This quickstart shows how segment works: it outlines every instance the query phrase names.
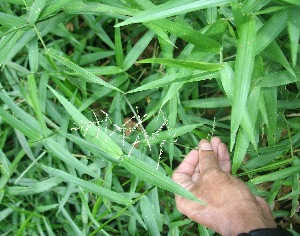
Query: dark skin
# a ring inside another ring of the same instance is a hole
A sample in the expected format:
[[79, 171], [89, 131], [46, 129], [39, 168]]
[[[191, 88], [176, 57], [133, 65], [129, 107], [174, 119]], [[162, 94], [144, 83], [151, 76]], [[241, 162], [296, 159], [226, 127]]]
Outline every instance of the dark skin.
[[196, 196], [207, 204], [207, 206], [200, 205], [199, 203], [189, 200], [177, 195], [175, 197], [178, 210], [185, 215], [194, 221], [207, 227], [225, 236], [235, 236], [241, 233], [248, 233], [249, 231], [261, 228], [276, 228], [276, 224], [274, 220], [270, 209], [264, 199], [253, 195], [244, 182], [231, 175], [231, 164], [227, 147], [218, 137], [213, 137], [210, 142], [206, 140], [202, 140], [199, 144], [199, 150], [192, 150], [174, 172], [172, 178], [174, 181], [190, 191]]

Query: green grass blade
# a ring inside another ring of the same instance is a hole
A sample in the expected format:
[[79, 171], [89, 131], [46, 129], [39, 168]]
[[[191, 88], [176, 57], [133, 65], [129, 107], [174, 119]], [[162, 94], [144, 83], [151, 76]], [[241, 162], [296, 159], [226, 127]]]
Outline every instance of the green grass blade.
[[39, 130], [39, 123], [29, 114], [18, 106], [14, 102], [10, 97], [6, 90], [3, 87], [1, 83], [0, 84], [0, 98], [13, 112], [16, 116], [17, 117], [22, 120], [25, 124], [32, 128], [36, 130]]
[[131, 200], [119, 193], [117, 193], [105, 188], [98, 185], [82, 179], [77, 178], [77, 177], [60, 170], [45, 165], [41, 165], [41, 167], [44, 171], [53, 176], [56, 176], [62, 178], [64, 182], [71, 183], [73, 183], [79, 186], [88, 191], [100, 196], [104, 197], [110, 201], [118, 203], [124, 205], [126, 205], [130, 203], [130, 201]]
[[250, 143], [250, 141], [248, 137], [244, 131], [243, 128], [240, 128], [239, 133], [238, 131], [237, 139], [232, 162], [232, 174], [235, 175], [237, 171], [243, 162], [245, 156]]
[[284, 2], [298, 6], [300, 6], [300, 2], [297, 0], [279, 0], [283, 2]]
[[154, 37], [154, 33], [151, 31], [147, 31], [141, 38], [129, 52], [126, 56], [124, 60], [123, 66], [123, 70], [125, 71], [129, 69], [136, 61], [149, 44], [153, 37]]
[[38, 19], [42, 10], [43, 10], [46, 4], [46, 0], [35, 0], [33, 4], [31, 5], [27, 18], [27, 20], [30, 25], [34, 25], [35, 23]]
[[60, 144], [55, 141], [52, 139], [48, 138], [43, 141], [43, 143], [49, 152], [50, 152], [55, 156], [67, 164], [73, 167], [78, 170], [83, 172], [95, 178], [98, 178], [98, 175], [94, 172], [87, 166], [74, 157], [71, 153]]
[[19, 131], [17, 129], [15, 130], [17, 139], [20, 144], [22, 148], [26, 154], [33, 162], [36, 161], [35, 156], [32, 151], [28, 142], [24, 134]]
[[108, 58], [116, 54], [115, 53], [114, 51], [102, 51], [100, 52], [91, 53], [84, 55], [82, 55], [78, 63], [79, 66], [82, 66], [88, 64], [94, 63], [102, 59]]
[[10, 14], [7, 14], [0, 12], [0, 25], [5, 26], [11, 28], [16, 28], [21, 27], [27, 25], [27, 24], [26, 20], [20, 17], [15, 16]]
[[15, 235], [18, 236], [24, 235], [24, 232], [27, 227], [29, 227], [28, 225], [30, 222], [34, 214], [35, 213], [31, 213], [27, 218], [27, 219], [22, 222], [21, 223], [21, 224], [18, 230]]
[[57, 51], [53, 49], [49, 50], [49, 55], [55, 60], [63, 64], [75, 72], [79, 74], [88, 82], [96, 83], [106, 87], [122, 93], [122, 91], [106, 82], [96, 76], [88, 71], [70, 61], [70, 60], [63, 56]]
[[[84, 67], [83, 69], [96, 76], [107, 75], [115, 75], [123, 72], [123, 71], [120, 67], [114, 66], [102, 66], [98, 67]], [[65, 71], [64, 73], [68, 75], [75, 76], [80, 76], [82, 75], [77, 72], [71, 72]]]
[[300, 171], [300, 165], [296, 166], [288, 167], [287, 168], [264, 175], [256, 177], [250, 180], [252, 183], [257, 184], [258, 184], [270, 181], [275, 181], [280, 179], [284, 179], [295, 174], [299, 173]]
[[270, 0], [259, 1], [255, 0], [246, 0], [242, 6], [242, 11], [246, 14], [252, 13], [253, 15], [253, 12], [257, 12], [258, 11], [270, 2]]
[[107, 153], [111, 156], [117, 159], [118, 159], [123, 155], [122, 152], [121, 148], [116, 144], [114, 142], [110, 137], [107, 129], [102, 128], [100, 124], [98, 125], [96, 120], [94, 123], [88, 120], [85, 116], [80, 113], [78, 109], [72, 105], [69, 101], [62, 96], [58, 94], [55, 90], [50, 87], [49, 87], [51, 91], [58, 99], [78, 125], [78, 127], [84, 126], [82, 130], [81, 130], [85, 138], [93, 143], [97, 146], [102, 150]]
[[253, 145], [256, 150], [257, 148], [257, 141], [256, 137], [257, 137], [255, 126], [256, 128], [256, 123], [258, 115], [258, 106], [257, 106], [260, 96], [261, 91], [259, 87], [255, 87], [251, 92], [248, 98], [246, 110], [243, 117], [241, 124], [245, 132], [248, 136], [249, 139]]
[[29, 186], [19, 186], [7, 187], [7, 191], [12, 195], [30, 195], [47, 192], [48, 191], [52, 188], [58, 186], [62, 181], [60, 178], [56, 177], [52, 178], [51, 178], [38, 182], [31, 183], [27, 184]]
[[252, 73], [254, 62], [255, 40], [256, 33], [255, 18], [250, 16], [251, 17], [245, 17], [243, 24], [241, 26], [239, 37], [235, 69], [234, 88], [234, 100], [232, 105], [231, 124], [231, 137], [230, 148], [232, 151], [235, 141], [236, 134], [241, 123], [243, 115], [244, 114], [248, 96], [249, 92]]
[[85, 21], [90, 27], [99, 37], [102, 40], [111, 48], [114, 49], [118, 50], [117, 49], [107, 33], [106, 32], [102, 27], [100, 23], [96, 20], [94, 16], [87, 14], [85, 15], [83, 15], [83, 17]]
[[[232, 167], [232, 173], [234, 173], [235, 174], [238, 169], [241, 165], [244, 159], [250, 143], [250, 140], [256, 150], [257, 149], [256, 136], [256, 132], [255, 125], [258, 113], [258, 108], [257, 103], [258, 97], [259, 97], [257, 93], [253, 93], [254, 97], [255, 98], [251, 98], [257, 102], [251, 104], [249, 100], [247, 106], [247, 112], [245, 112], [242, 121], [241, 126], [239, 130], [235, 147], [234, 152]], [[251, 112], [251, 117], [249, 114], [248, 110], [252, 111]]]
[[227, 98], [223, 97], [218, 97], [220, 98], [211, 98], [201, 99], [185, 101], [184, 100], [183, 104], [185, 107], [202, 108], [217, 108], [226, 107], [230, 107], [230, 104]]
[[31, 100], [33, 107], [41, 128], [41, 131], [45, 137], [48, 133], [49, 133], [46, 125], [39, 100], [38, 95], [35, 78], [33, 74], [32, 74], [28, 76], [28, 84], [29, 92]]
[[149, 235], [154, 236], [159, 236], [160, 234], [157, 223], [156, 218], [154, 212], [153, 206], [149, 200], [147, 196], [143, 196], [140, 201], [141, 203], [140, 207], [142, 212], [142, 215], [148, 231]]
[[208, 0], [204, 1], [184, 0], [173, 0], [165, 3], [152, 8], [148, 10], [144, 11], [137, 15], [117, 25], [118, 26], [122, 26], [134, 23], [151, 21], [161, 19], [168, 17], [198, 10], [207, 8], [208, 7], [213, 7], [222, 5], [234, 2], [234, 0]]
[[181, 68], [191, 69], [195, 70], [210, 71], [217, 71], [221, 69], [222, 68], [222, 64], [218, 63], [197, 62], [193, 61], [185, 61], [173, 59], [159, 58], [150, 58], [152, 59], [147, 59], [139, 61], [137, 62], [140, 63], [154, 63], [159, 64], [176, 67]]
[[273, 15], [259, 30], [256, 37], [257, 43], [255, 46], [255, 54], [258, 54], [268, 46], [280, 33], [286, 27], [287, 23], [288, 15], [288, 11], [286, 10], [282, 10]]
[[170, 87], [166, 89], [168, 90], [167, 91], [161, 101], [160, 108], [159, 107], [160, 111], [164, 105], [171, 99], [173, 99], [176, 95], [177, 94], [178, 94], [179, 89], [181, 89], [184, 84], [183, 82], [175, 82], [177, 83], [172, 83]]
[[277, 62], [287, 69], [295, 78], [296, 76], [288, 61], [279, 45], [274, 41], [264, 50], [264, 54], [272, 60], [272, 61]]
[[234, 72], [232, 68], [228, 63], [224, 63], [223, 66], [223, 67], [220, 71], [220, 77], [222, 84], [223, 87], [226, 95], [231, 104], [233, 103], [234, 87]]
[[300, 189], [299, 189], [295, 191], [290, 192], [292, 193], [287, 194], [284, 196], [278, 199], [277, 201], [281, 201], [287, 199], [291, 197], [298, 196], [300, 193]]
[[174, 44], [169, 38], [167, 32], [166, 32], [160, 27], [155, 24], [151, 23], [145, 23], [145, 26], [153, 32], [161, 39], [163, 40], [170, 45], [174, 46]]
[[[258, 173], [268, 171], [272, 171], [282, 167], [283, 166], [290, 164], [291, 164], [294, 159], [295, 158], [291, 158], [286, 160], [280, 161], [276, 161], [276, 162], [262, 167], [256, 168], [248, 168], [251, 170], [248, 170], [242, 173], [236, 175], [239, 176], [244, 176], [246, 175]], [[272, 149], [274, 150], [273, 148], [269, 148], [272, 150]], [[265, 158], [265, 156], [262, 157]]]
[[[75, 2], [74, 0], [51, 0], [51, 2], [48, 2], [47, 5], [44, 10], [40, 16], [41, 20], [43, 18], [47, 18], [47, 17], [55, 12], [56, 12], [64, 7], [66, 7], [70, 5], [69, 3], [72, 1]], [[79, 2], [77, 2], [73, 4], [77, 4]]]
[[268, 129], [266, 130], [267, 132], [267, 136], [268, 144], [271, 145], [275, 145], [277, 138], [277, 91], [277, 87], [273, 87], [269, 88], [263, 88], [262, 90], [264, 97], [266, 108], [268, 120], [268, 124], [267, 125]]
[[12, 50], [14, 48], [15, 48], [17, 43], [19, 39], [23, 34], [23, 32], [19, 30], [20, 31], [13, 32], [8, 34], [1, 38], [0, 45], [0, 66], [2, 66], [5, 61], [9, 58], [8, 56]]
[[191, 200], [196, 201], [202, 204], [204, 204], [200, 199], [196, 198], [193, 194], [176, 183], [168, 177], [163, 174], [159, 171], [151, 168], [144, 162], [136, 158], [130, 157], [124, 157], [120, 164], [133, 174], [138, 177], [156, 186], [184, 197]]
[[[293, 216], [297, 211], [298, 213], [299, 203], [299, 195], [297, 196], [293, 196], [292, 199], [292, 203], [291, 216]], [[299, 173], [297, 173], [292, 176], [292, 186], [293, 192], [297, 192], [299, 189]], [[295, 165], [299, 164], [299, 160], [295, 160], [294, 163]]]
[[85, 211], [88, 216], [90, 220], [96, 227], [100, 227], [100, 225], [97, 221], [92, 214], [92, 212], [91, 212], [88, 204], [88, 200], [86, 196], [84, 196], [88, 194], [84, 194], [83, 190], [81, 189], [83, 188], [79, 188], [80, 192], [80, 197], [82, 202], [83, 208], [84, 206]]
[[31, 139], [34, 140], [38, 140], [42, 138], [42, 136], [36, 129], [32, 129], [32, 127], [28, 126], [19, 120], [0, 107], [0, 116], [9, 124]]
[[167, 31], [175, 35], [184, 40], [193, 44], [201, 49], [205, 51], [218, 53], [222, 48], [222, 47], [218, 42], [203, 34], [185, 25], [167, 20], [159, 20], [152, 23]]
[[[45, 151], [39, 155], [40, 156], [35, 159], [33, 156], [31, 159], [34, 160], [19, 176], [15, 179], [14, 184], [17, 184], [30, 169], [44, 156], [46, 152]], [[29, 150], [31, 151], [30, 148]]]
[[124, 59], [124, 55], [123, 48], [122, 44], [121, 37], [120, 27], [115, 27], [115, 54], [117, 66], [121, 68], [123, 67]]
[[75, 143], [82, 148], [82, 149], [87, 150], [94, 154], [97, 157], [106, 159], [106, 160], [115, 164], [119, 164], [119, 160], [116, 159], [112, 157], [103, 151], [99, 149], [96, 145], [78, 136], [67, 133], [63, 133], [63, 135], [67, 137], [70, 140]]
[[132, 93], [148, 90], [156, 89], [163, 86], [171, 84], [177, 79], [177, 75], [175, 74], [167, 76], [166, 76], [160, 79], [158, 79], [156, 80], [143, 85], [135, 89], [128, 91], [127, 94]]
[[256, 86], [265, 87], [276, 87], [293, 83], [298, 82], [300, 81], [300, 71], [298, 67], [295, 71], [295, 73], [296, 77], [291, 74], [290, 72], [286, 71], [282, 71], [269, 74], [262, 77], [258, 78], [256, 82]]
[[300, 108], [300, 99], [297, 99], [293, 100], [278, 100], [277, 103], [278, 109], [285, 109], [283, 110], [290, 109], [296, 109]]
[[[177, 93], [168, 103], [168, 113], [169, 115], [168, 120], [169, 130], [176, 129], [177, 126], [178, 102], [179, 97]], [[172, 137], [169, 142], [168, 145], [169, 162], [172, 169], [172, 164], [174, 159], [175, 147], [174, 142], [174, 138]], [[176, 134], [173, 135], [176, 136]], [[161, 143], [160, 145], [162, 145]]]
[[[173, 128], [167, 131], [161, 131], [159, 134], [155, 135], [149, 139], [150, 144], [160, 143], [164, 140], [169, 140], [191, 132], [198, 127], [199, 127], [199, 124], [194, 124], [192, 125], [187, 125], [175, 128]], [[145, 142], [144, 140], [143, 142]]]
[[208, 24], [214, 24], [212, 23], [216, 22], [218, 13], [218, 11], [217, 7], [210, 7], [206, 9], [206, 19]]
[[127, 15], [131, 16], [136, 13], [139, 12], [134, 9], [130, 9], [126, 8], [123, 6], [117, 7], [99, 3], [93, 2], [88, 2], [84, 3], [81, 1], [71, 5], [69, 4], [66, 8], [66, 12], [70, 14], [100, 14], [98, 15], [108, 14], [113, 17], [119, 19], [125, 19]]
[[80, 236], [84, 236], [85, 234], [79, 229], [77, 224], [74, 222], [72, 218], [67, 211], [63, 208], [62, 207], [61, 211], [65, 219], [73, 230], [72, 232], [69, 232], [69, 234], [74, 234]]
[[14, 209], [13, 208], [9, 208], [9, 207], [5, 209], [0, 211], [0, 221], [2, 221], [8, 216], [14, 212]]
[[30, 70], [32, 73], [36, 73], [38, 71], [39, 63], [39, 53], [38, 42], [38, 38], [34, 38], [29, 44], [28, 53], [29, 64], [30, 66]]
[[[85, 100], [79, 109], [79, 111], [83, 111], [84, 110], [88, 107], [95, 102], [108, 95], [115, 91], [111, 90], [113, 89], [107, 89], [106, 87], [102, 87]], [[119, 74], [114, 79], [109, 82], [113, 87], [119, 87], [123, 85], [127, 80], [128, 82], [128, 76], [125, 74]]]
[[288, 27], [288, 31], [290, 40], [291, 56], [293, 65], [295, 68], [297, 61], [297, 57], [299, 45], [300, 33], [300, 7], [289, 8]]

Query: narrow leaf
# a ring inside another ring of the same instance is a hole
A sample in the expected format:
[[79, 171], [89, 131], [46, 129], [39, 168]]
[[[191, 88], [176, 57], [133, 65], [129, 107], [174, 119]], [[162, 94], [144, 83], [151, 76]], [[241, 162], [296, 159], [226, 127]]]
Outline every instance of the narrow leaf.
[[168, 20], [163, 19], [158, 21], [156, 21], [152, 23], [167, 31], [175, 35], [184, 40], [193, 44], [201, 49], [209, 52], [213, 52], [217, 53], [221, 50], [222, 46], [216, 41], [205, 35], [185, 25], [173, 22]]
[[299, 82], [300, 80], [300, 71], [298, 67], [295, 71], [296, 77], [291, 74], [290, 72], [286, 71], [282, 71], [269, 74], [264, 76], [257, 79], [256, 86], [265, 87], [276, 87], [289, 84], [292, 83]]
[[160, 235], [160, 234], [157, 223], [157, 219], [155, 216], [154, 212], [154, 208], [146, 195], [140, 200], [141, 203], [140, 208], [141, 206], [142, 215], [148, 231], [149, 233], [149, 235]]
[[264, 175], [253, 178], [255, 179], [249, 180], [255, 184], [258, 184], [266, 182], [273, 181], [286, 178], [291, 176], [300, 172], [300, 165], [296, 165], [298, 166], [294, 166], [290, 167], [277, 171]]
[[290, 38], [291, 56], [294, 68], [296, 66], [298, 50], [299, 46], [300, 32], [300, 7], [289, 8], [288, 28], [289, 38]]
[[57, 61], [63, 64], [68, 67], [75, 72], [81, 75], [86, 81], [96, 83], [102, 85], [106, 87], [122, 93], [122, 91], [99, 78], [90, 72], [82, 68], [75, 64], [65, 57], [60, 55], [61, 54], [57, 51], [53, 49], [52, 49], [48, 51], [50, 56]]
[[47, 149], [49, 151], [58, 158], [67, 164], [73, 167], [78, 170], [83, 172], [95, 178], [98, 178], [98, 175], [94, 172], [86, 165], [81, 162], [77, 159], [66, 149], [60, 144], [52, 139], [50, 138], [43, 140], [43, 143]]
[[221, 69], [222, 68], [222, 64], [218, 63], [197, 62], [195, 61], [184, 61], [175, 59], [157, 58], [150, 58], [152, 59], [147, 59], [139, 61], [138, 63], [153, 63], [160, 64], [164, 65], [190, 69], [208, 71], [216, 71]]
[[167, 76], [166, 76], [160, 79], [150, 82], [139, 87], [135, 89], [129, 91], [126, 93], [133, 93], [146, 90], [156, 89], [163, 86], [171, 84], [177, 79], [177, 75], [175, 74]]
[[96, 119], [94, 122], [88, 120], [85, 116], [81, 114], [79, 110], [70, 103], [67, 99], [60, 95], [53, 89], [49, 87], [52, 92], [58, 99], [78, 125], [78, 127], [74, 127], [75, 130], [78, 129], [82, 132], [85, 138], [93, 143], [105, 152], [111, 156], [117, 159], [122, 156], [122, 151], [120, 147], [116, 144], [114, 142], [110, 137], [110, 134], [108, 129], [102, 127]]
[[288, 17], [288, 11], [286, 10], [282, 10], [275, 14], [266, 22], [264, 24], [259, 30], [257, 33], [256, 39], [258, 43], [255, 46], [255, 54], [258, 54], [268, 46], [280, 33], [286, 26]]
[[208, 7], [213, 7], [222, 5], [234, 2], [234, 0], [202, 0], [198, 1], [190, 0], [171, 0], [173, 1], [168, 1], [165, 3], [152, 8], [141, 13], [117, 25], [118, 26], [122, 26], [134, 23], [151, 21], [168, 17], [198, 10], [207, 8]]
[[251, 17], [245, 17], [244, 21], [241, 26], [240, 33], [240, 37], [238, 43], [237, 55], [236, 62], [235, 70], [234, 87], [234, 98], [232, 106], [231, 123], [231, 136], [230, 149], [232, 150], [234, 144], [237, 131], [241, 123], [242, 118], [245, 111], [246, 104], [249, 92], [252, 73], [254, 62], [255, 38], [256, 31], [255, 22], [255, 18], [250, 16]]
[[41, 106], [39, 101], [40, 101], [38, 97], [38, 92], [37, 90], [35, 78], [33, 74], [32, 74], [28, 76], [28, 82], [29, 92], [31, 100], [37, 119], [39, 122], [41, 128], [41, 132], [42, 132], [45, 137], [49, 132], [46, 125], [43, 113], [42, 112]]
[[154, 33], [151, 31], [146, 32], [143, 36], [135, 45], [126, 56], [124, 60], [123, 67], [123, 68], [125, 71], [129, 69], [137, 60], [142, 53], [146, 48], [147, 47], [154, 36]]
[[39, 17], [41, 12], [45, 6], [46, 4], [46, 0], [35, 0], [31, 7], [30, 6], [30, 10], [28, 14], [27, 20], [30, 25], [32, 25], [37, 21]]
[[230, 107], [230, 104], [227, 98], [221, 97], [219, 98], [211, 98], [201, 99], [185, 101], [184, 100], [183, 104], [185, 107], [202, 108], [215, 108], [226, 107]]
[[41, 165], [41, 168], [46, 172], [51, 175], [56, 176], [62, 178], [64, 182], [73, 183], [97, 195], [104, 197], [109, 200], [123, 205], [126, 205], [130, 203], [130, 201], [131, 200], [119, 193], [117, 193], [105, 188], [98, 185], [82, 179], [77, 178], [77, 177], [60, 170], [45, 165]]

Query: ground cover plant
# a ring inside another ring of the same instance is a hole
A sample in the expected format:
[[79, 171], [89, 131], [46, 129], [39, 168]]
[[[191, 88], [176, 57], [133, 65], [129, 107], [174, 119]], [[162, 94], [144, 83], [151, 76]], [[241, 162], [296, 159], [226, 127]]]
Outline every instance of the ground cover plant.
[[300, 5], [299, 0], [197, 0], [25, 0], [1, 0], [0, 5], [0, 63], [1, 67], [0, 94], [0, 235], [215, 235], [212, 231], [185, 218], [175, 208], [174, 193], [202, 202], [170, 180], [170, 176], [187, 152], [196, 146], [200, 139], [218, 135], [230, 147], [233, 166], [233, 174], [243, 179], [254, 193], [265, 198], [271, 206], [278, 225], [289, 230], [295, 235], [299, 235], [299, 193], [300, 101], [299, 97], [300, 77], [299, 59]]

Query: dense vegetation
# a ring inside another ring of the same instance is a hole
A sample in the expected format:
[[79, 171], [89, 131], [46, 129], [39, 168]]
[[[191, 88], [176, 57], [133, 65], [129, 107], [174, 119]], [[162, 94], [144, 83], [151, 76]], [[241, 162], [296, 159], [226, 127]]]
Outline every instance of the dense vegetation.
[[253, 192], [266, 198], [279, 225], [298, 235], [300, 219], [298, 212], [299, 208], [300, 136], [300, 69], [299, 65], [300, 5], [299, 0], [151, 0], [1, 0], [0, 5], [0, 63], [1, 67], [0, 94], [0, 235], [214, 235], [212, 231], [185, 218], [176, 210], [173, 192], [194, 199], [193, 195], [173, 183], [169, 177], [187, 152], [197, 145], [200, 139], [218, 135], [230, 146], [234, 174], [245, 180]]

